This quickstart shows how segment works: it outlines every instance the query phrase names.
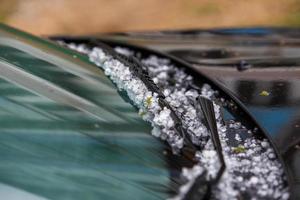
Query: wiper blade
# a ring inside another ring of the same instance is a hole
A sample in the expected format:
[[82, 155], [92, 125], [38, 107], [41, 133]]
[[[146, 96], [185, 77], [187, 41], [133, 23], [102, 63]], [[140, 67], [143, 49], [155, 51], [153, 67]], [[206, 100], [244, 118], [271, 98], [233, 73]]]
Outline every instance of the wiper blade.
[[221, 165], [219, 170], [215, 178], [211, 181], [215, 182], [213, 183], [218, 182], [225, 170], [226, 166], [224, 158], [221, 144], [218, 132], [215, 114], [213, 102], [207, 98], [202, 96], [200, 96], [199, 98], [198, 96], [198, 101], [201, 107], [204, 117], [205, 122], [211, 134], [212, 142], [216, 151]]
[[111, 47], [101, 42], [95, 41], [91, 41], [92, 44], [100, 48], [109, 55], [118, 60], [124, 64], [129, 67], [129, 69], [133, 75], [139, 78], [145, 85], [149, 91], [153, 92], [158, 94], [160, 107], [163, 108], [165, 107], [171, 111], [171, 117], [174, 122], [174, 127], [176, 131], [183, 139], [184, 145], [181, 150], [182, 153], [190, 159], [194, 161], [194, 156], [197, 150], [197, 148], [193, 144], [186, 129], [183, 126], [182, 121], [179, 117], [174, 110], [166, 100], [164, 95], [159, 88], [153, 81], [150, 77], [146, 68], [148, 68], [136, 58], [133, 56], [129, 56], [121, 54], [117, 52]]
[[205, 171], [196, 178], [193, 184], [188, 191], [183, 199], [184, 200], [190, 200], [209, 199], [211, 194], [211, 189], [213, 185], [217, 184], [223, 174], [225, 170], [226, 166], [222, 150], [222, 148], [218, 132], [216, 120], [215, 115], [213, 102], [207, 98], [200, 95], [197, 99], [199, 105], [197, 106], [196, 106], [198, 114], [199, 113], [203, 113], [205, 123], [207, 127], [211, 134], [211, 139], [218, 156], [221, 165], [219, 170], [214, 178], [210, 180], [206, 180], [206, 175]]

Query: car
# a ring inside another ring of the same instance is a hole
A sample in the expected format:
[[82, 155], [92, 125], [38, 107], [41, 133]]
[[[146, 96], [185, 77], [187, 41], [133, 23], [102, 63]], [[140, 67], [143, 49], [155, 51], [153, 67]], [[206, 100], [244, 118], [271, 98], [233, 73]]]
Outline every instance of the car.
[[299, 82], [298, 69], [299, 46], [299, 30], [292, 29], [257, 28], [118, 33], [89, 36], [51, 36], [40, 38], [1, 24], [0, 29], [0, 97], [2, 101], [0, 111], [1, 148], [0, 181], [1, 195], [7, 199], [224, 199], [299, 199], [299, 194], [299, 124], [298, 114]]

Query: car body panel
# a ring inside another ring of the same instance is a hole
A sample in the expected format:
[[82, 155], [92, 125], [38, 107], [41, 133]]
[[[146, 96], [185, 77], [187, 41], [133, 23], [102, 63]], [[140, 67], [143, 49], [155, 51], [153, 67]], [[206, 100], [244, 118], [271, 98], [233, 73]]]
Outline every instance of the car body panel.
[[93, 37], [106, 41], [124, 43], [141, 46], [165, 52], [190, 63], [194, 69], [216, 81], [230, 91], [241, 102], [256, 121], [266, 132], [283, 159], [290, 173], [294, 194], [293, 198], [299, 200], [300, 196], [300, 150], [300, 29], [274, 28], [243, 28], [240, 29], [185, 30], [173, 31], [141, 32], [136, 32], [108, 34]]

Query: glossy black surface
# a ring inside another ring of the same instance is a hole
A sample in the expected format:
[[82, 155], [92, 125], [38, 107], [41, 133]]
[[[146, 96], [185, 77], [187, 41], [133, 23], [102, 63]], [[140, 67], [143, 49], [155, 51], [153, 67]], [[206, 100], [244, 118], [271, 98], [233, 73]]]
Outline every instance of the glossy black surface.
[[283, 159], [287, 167], [293, 182], [293, 199], [300, 199], [300, 101], [300, 31], [297, 29], [279, 29], [257, 28], [250, 28], [248, 29], [221, 29], [200, 31], [196, 30], [184, 31], [180, 31], [114, 34], [101, 36], [102, 39], [107, 39], [119, 42], [124, 42], [152, 48], [172, 54], [193, 64], [194, 68], [220, 83], [228, 89], [246, 106], [248, 110], [270, 137]]

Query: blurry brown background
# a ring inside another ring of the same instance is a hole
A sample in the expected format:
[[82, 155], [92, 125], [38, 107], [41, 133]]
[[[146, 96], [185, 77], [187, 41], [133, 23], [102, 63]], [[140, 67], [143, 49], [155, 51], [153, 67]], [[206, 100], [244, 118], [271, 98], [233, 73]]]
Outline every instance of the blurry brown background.
[[59, 34], [87, 34], [101, 32], [166, 29], [195, 28], [259, 26], [292, 26], [300, 27], [300, 0], [0, 0], [0, 21], [29, 32], [40, 35]]

